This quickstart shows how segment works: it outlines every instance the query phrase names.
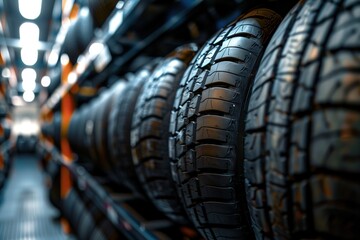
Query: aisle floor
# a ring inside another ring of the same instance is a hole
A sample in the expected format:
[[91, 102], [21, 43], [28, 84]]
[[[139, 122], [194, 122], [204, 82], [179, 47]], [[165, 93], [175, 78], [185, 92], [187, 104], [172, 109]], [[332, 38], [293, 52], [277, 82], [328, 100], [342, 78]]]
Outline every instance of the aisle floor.
[[74, 239], [73, 237], [69, 237], [63, 233], [61, 226], [58, 220], [58, 211], [50, 203], [47, 196], [47, 192], [44, 183], [44, 175], [41, 171], [39, 162], [35, 155], [17, 155], [14, 159], [11, 173], [5, 186], [0, 192], [0, 239], [13, 240], [55, 240]]

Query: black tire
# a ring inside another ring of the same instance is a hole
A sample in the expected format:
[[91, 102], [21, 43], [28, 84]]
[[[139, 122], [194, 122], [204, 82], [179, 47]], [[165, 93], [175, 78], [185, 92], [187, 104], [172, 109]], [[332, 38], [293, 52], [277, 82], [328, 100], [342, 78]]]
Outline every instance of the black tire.
[[256, 237], [261, 239], [357, 239], [360, 235], [360, 184], [358, 176], [360, 172], [360, 93], [359, 89], [360, 85], [360, 1], [327, 1], [301, 1], [288, 15], [274, 35], [264, 55], [254, 82], [250, 99], [246, 124], [245, 151], [245, 173], [249, 208]]
[[[94, 106], [96, 100], [92, 100], [89, 105], [84, 106], [84, 108], [80, 114], [81, 121], [80, 123], [82, 127], [81, 126], [81, 131], [85, 133], [85, 138], [83, 141], [84, 143], [82, 151], [87, 158], [91, 160], [92, 160], [96, 157], [94, 133], [95, 129], [94, 119], [96, 115], [96, 110]], [[80, 138], [81, 136], [82, 135], [77, 136]]]
[[158, 65], [149, 79], [145, 84], [136, 105], [133, 117], [131, 134], [132, 156], [133, 162], [139, 179], [147, 195], [157, 207], [171, 219], [177, 222], [186, 223], [185, 214], [175, 188], [171, 175], [170, 163], [168, 155], [168, 145], [170, 114], [172, 109], [176, 91], [182, 76], [187, 66], [195, 54], [196, 49], [196, 45], [188, 45], [177, 50], [177, 56], [168, 58]]
[[109, 172], [111, 169], [111, 165], [109, 164], [110, 152], [108, 149], [108, 135], [107, 128], [109, 124], [109, 119], [110, 113], [113, 109], [116, 97], [124, 95], [124, 91], [127, 83], [119, 80], [112, 88], [105, 92], [99, 97], [95, 99], [96, 105], [95, 109], [94, 128], [93, 134], [94, 134], [94, 145], [96, 153], [96, 157], [93, 159], [97, 166], [100, 167], [103, 172]]
[[79, 197], [76, 191], [72, 188], [68, 194], [67, 194], [66, 198], [62, 200], [62, 212], [63, 216], [67, 219], [72, 226], [73, 228], [73, 214], [74, 210], [77, 206], [77, 202], [79, 201]]
[[75, 22], [72, 22], [69, 27], [62, 45], [61, 48], [61, 54], [67, 54], [69, 58], [69, 61], [74, 65], [77, 61], [77, 59], [81, 52], [80, 53], [77, 47], [77, 41], [76, 22], [78, 20], [75, 20]]
[[101, 27], [115, 7], [118, 2], [118, 0], [88, 0], [88, 6], [91, 14], [94, 20], [94, 22], [97, 27]]
[[5, 183], [5, 178], [4, 173], [2, 169], [0, 169], [0, 191], [2, 189]]
[[110, 164], [112, 167], [111, 177], [117, 182], [131, 189], [138, 193], [140, 188], [137, 178], [135, 170], [132, 162], [130, 138], [131, 126], [133, 113], [137, 99], [145, 82], [149, 77], [153, 68], [152, 66], [141, 70], [137, 73], [134, 79], [128, 83], [124, 90], [123, 94], [117, 96], [115, 100], [114, 106], [110, 114], [109, 120], [108, 135], [109, 142], [108, 149], [110, 153]]
[[60, 172], [61, 167], [58, 163], [53, 160], [50, 160], [46, 169], [49, 182], [50, 183], [48, 191], [50, 203], [55, 207], [60, 210], [61, 210], [62, 206], [61, 191], [61, 179]]
[[60, 150], [61, 136], [61, 114], [60, 112], [56, 112], [53, 116], [52, 123], [51, 123], [54, 130], [53, 134], [54, 134], [52, 137], [54, 141], [55, 146], [57, 146]]
[[0, 150], [0, 190], [1, 190], [5, 183], [6, 177], [6, 170], [7, 166], [6, 166], [7, 164], [3, 151]]
[[87, 8], [84, 8], [80, 9], [80, 12], [75, 24], [75, 28], [77, 33], [76, 38], [76, 45], [79, 53], [83, 53], [85, 49], [86, 49], [93, 38], [94, 36], [94, 31], [95, 27], [93, 22], [93, 18], [90, 12]]
[[[78, 127], [77, 125], [79, 121], [79, 111], [74, 111], [69, 122], [69, 126], [67, 132], [66, 138], [67, 138], [71, 147], [72, 151], [77, 152], [78, 146], [77, 148], [78, 143], [76, 140], [77, 133], [76, 135], [76, 133], [78, 129]], [[46, 128], [44, 124], [41, 128], [45, 130], [42, 130], [42, 132], [45, 136], [46, 134]]]
[[201, 234], [208, 239], [252, 239], [253, 235], [249, 223], [249, 217], [246, 202], [242, 168], [243, 166], [242, 145], [245, 99], [264, 49], [265, 45], [282, 18], [272, 10], [262, 8], [254, 10], [242, 16], [217, 34], [208, 42], [198, 54], [184, 75], [177, 93], [171, 120], [170, 131], [172, 136], [169, 141], [173, 176], [188, 214]]
[[77, 236], [79, 239], [88, 240], [90, 237], [90, 230], [94, 229], [96, 226], [92, 217], [88, 209], [85, 209], [82, 214], [79, 221], [77, 229]]
[[6, 121], [4, 121], [0, 124], [2, 124], [4, 131], [4, 136], [5, 140], [9, 140], [11, 135], [12, 127], [10, 123]]

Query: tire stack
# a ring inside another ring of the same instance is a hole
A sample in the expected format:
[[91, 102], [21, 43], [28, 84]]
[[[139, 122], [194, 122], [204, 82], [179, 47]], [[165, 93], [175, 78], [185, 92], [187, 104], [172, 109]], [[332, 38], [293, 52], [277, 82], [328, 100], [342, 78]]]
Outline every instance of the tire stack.
[[94, 20], [94, 23], [96, 27], [100, 27], [103, 25], [107, 18], [113, 10], [118, 2], [118, 0], [104, 0], [100, 1], [94, 0], [87, 0], [87, 4], [91, 15]]
[[94, 31], [96, 27], [94, 22], [93, 17], [87, 7], [80, 8], [79, 17], [74, 20], [70, 25], [68, 29], [63, 43], [61, 49], [61, 54], [67, 54], [71, 63], [76, 64], [78, 58], [88, 46], [94, 36]]
[[176, 94], [176, 99], [171, 117], [169, 145], [170, 149], [170, 163], [177, 189], [188, 215], [201, 234], [208, 239], [227, 238], [252, 238], [252, 232], [248, 223], [248, 214], [241, 170], [242, 166], [241, 157], [242, 133], [246, 97], [265, 47], [273, 32], [281, 21], [281, 17], [273, 11], [268, 9], [256, 9], [241, 17], [214, 36], [200, 51], [184, 75]]
[[190, 45], [179, 49], [175, 55], [169, 56], [150, 68], [141, 71], [121, 88], [114, 87], [75, 113], [71, 121], [68, 136], [72, 147], [78, 154], [89, 158], [93, 164], [109, 174], [114, 181], [121, 183], [140, 195], [145, 196], [161, 211], [178, 224], [191, 223], [205, 239], [355, 239], [359, 236], [360, 208], [360, 139], [360, 1], [353, 0], [331, 1], [299, 1], [285, 18], [270, 8], [256, 8], [244, 14], [216, 34], [194, 56], [196, 48]]
[[10, 173], [12, 161], [12, 159], [14, 151], [13, 145], [10, 139], [11, 131], [11, 127], [4, 119], [0, 124], [0, 177], [0, 190], [1, 190], [5, 183], [7, 178]]
[[131, 136], [132, 162], [128, 162], [134, 168], [134, 174], [138, 179], [145, 193], [154, 204], [160, 210], [171, 219], [180, 223], [188, 222], [184, 215], [180, 200], [177, 195], [171, 178], [171, 172], [169, 167], [168, 148], [168, 142], [170, 118], [170, 112], [175, 99], [176, 90], [180, 83], [181, 78], [197, 50], [197, 46], [191, 44], [180, 47], [174, 53], [160, 62], [146, 83], [137, 101], [133, 114], [131, 129]]
[[[354, 14], [360, 12], [360, 1], [301, 1], [276, 28], [276, 15], [264, 9], [252, 11], [253, 18], [246, 15], [238, 22], [240, 31], [249, 31], [235, 33], [231, 26], [217, 35], [205, 45], [183, 76], [182, 84], [178, 90], [171, 119], [169, 143], [173, 177], [187, 214], [201, 234], [207, 239], [239, 238], [274, 239], [314, 238], [327, 239], [356, 239], [360, 232], [356, 226], [360, 223], [360, 208], [360, 182], [356, 176], [360, 171], [360, 159], [358, 130], [359, 126], [360, 83], [359, 68], [360, 21]], [[263, 55], [261, 47], [266, 44], [267, 36], [273, 36]], [[261, 20], [248, 24], [257, 14]], [[277, 30], [272, 34], [271, 26]]]
[[42, 134], [47, 137], [51, 138], [55, 146], [59, 148], [60, 150], [61, 134], [61, 114], [60, 112], [56, 112], [53, 116], [51, 120], [52, 121], [45, 122], [42, 124], [41, 129]]
[[81, 107], [78, 111], [75, 111], [71, 118], [67, 135], [71, 147], [74, 152], [78, 154], [81, 158], [86, 159], [96, 168], [105, 173], [112, 173], [111, 159], [113, 152], [108, 150], [109, 144], [109, 139], [108, 126], [112, 124], [109, 121], [109, 120], [114, 111], [114, 107], [117, 103], [119, 98], [126, 94], [129, 84], [126, 80], [121, 79], [110, 89], [103, 92], [96, 98], [92, 100], [89, 104], [83, 105]]
[[86, 196], [82, 196], [76, 189], [72, 189], [63, 203], [63, 213], [64, 217], [68, 219], [70, 224], [74, 230], [76, 235], [78, 239], [84, 240], [89, 239], [97, 240], [99, 239], [103, 240], [110, 239], [124, 239], [124, 237], [108, 219], [106, 219], [104, 214], [95, 206], [91, 204], [91, 199], [86, 198]]
[[3, 143], [0, 148], [0, 189], [3, 187], [9, 174], [10, 174], [11, 167], [13, 156], [13, 152], [14, 152], [13, 148], [10, 143]]
[[360, 118], [360, 57], [360, 1], [301, 1], [286, 17], [272, 38], [261, 62], [250, 93], [244, 136], [244, 170], [247, 196], [252, 225], [257, 238], [311, 238], [334, 239], [356, 239], [360, 233], [358, 226], [360, 222], [360, 182], [357, 176], [360, 172], [360, 140], [359, 136]]

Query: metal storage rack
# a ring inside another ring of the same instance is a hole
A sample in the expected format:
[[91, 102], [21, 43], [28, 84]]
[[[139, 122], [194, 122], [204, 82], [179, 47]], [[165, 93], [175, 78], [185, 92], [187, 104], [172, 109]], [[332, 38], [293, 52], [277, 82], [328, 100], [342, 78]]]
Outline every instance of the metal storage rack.
[[[191, 227], [187, 226], [179, 226], [173, 223], [160, 213], [155, 211], [151, 211], [146, 214], [139, 211], [139, 207], [143, 211], [153, 208], [149, 202], [142, 198], [124, 189], [121, 191], [114, 191], [114, 187], [106, 181], [100, 176], [94, 176], [89, 173], [84, 166], [74, 163], [69, 163], [64, 160], [60, 152], [49, 142], [40, 142], [38, 151], [42, 151], [45, 154], [50, 154], [53, 161], [69, 170], [73, 184], [71, 191], [75, 191], [82, 196], [92, 200], [89, 201], [100, 210], [113, 225], [116, 228], [128, 239], [142, 239], [147, 240], [154, 239], [184, 239], [185, 236], [188, 239], [201, 239]], [[67, 201], [66, 197], [63, 201]], [[67, 197], [69, 199], [70, 193]]]
[[[148, 6], [155, 1], [151, 0], [129, 0], [119, 2], [104, 24], [102, 28], [97, 31], [94, 38], [74, 66], [67, 63], [62, 65], [62, 71], [61, 84], [42, 106], [41, 111], [42, 118], [45, 122], [52, 119], [54, 109], [66, 109], [66, 113], [62, 114], [62, 128], [68, 124], [72, 113], [75, 109], [73, 98], [77, 88], [85, 82], [91, 81], [94, 87], [101, 85], [106, 79], [115, 74], [124, 74], [129, 64], [145, 50], [170, 33], [174, 31], [194, 18], [203, 11], [206, 4], [206, 0], [184, 1], [182, 8], [174, 7], [174, 12], [167, 22], [163, 23], [146, 37], [132, 42], [126, 41], [124, 35], [138, 19]], [[65, 202], [71, 191], [75, 190], [83, 196], [87, 196], [105, 215], [108, 220], [126, 237], [130, 239], [201, 239], [193, 227], [176, 225], [164, 216], [154, 216], [155, 213], [145, 214], [137, 209], [152, 205], [151, 203], [129, 192], [120, 193], [114, 189], [100, 177], [93, 176], [82, 166], [77, 164], [67, 142], [62, 140], [57, 149], [52, 140], [44, 136], [39, 146], [40, 151], [50, 155], [50, 161], [54, 161], [61, 167], [61, 193], [62, 201]], [[117, 38], [128, 49], [121, 55], [112, 56], [109, 51], [110, 46]], [[90, 49], [93, 44], [102, 44], [103, 50], [94, 54]], [[53, 50], [55, 55], [59, 53], [59, 45], [64, 38], [59, 37]], [[67, 12], [66, 16], [70, 14], [71, 6], [66, 6]], [[65, 231], [70, 232], [68, 224], [64, 224]], [[61, 28], [61, 34], [67, 31]], [[73, 81], [68, 81], [71, 74]], [[238, 12], [235, 8], [232, 12]], [[70, 5], [75, 3], [70, 1]], [[225, 19], [224, 23], [229, 21]]]

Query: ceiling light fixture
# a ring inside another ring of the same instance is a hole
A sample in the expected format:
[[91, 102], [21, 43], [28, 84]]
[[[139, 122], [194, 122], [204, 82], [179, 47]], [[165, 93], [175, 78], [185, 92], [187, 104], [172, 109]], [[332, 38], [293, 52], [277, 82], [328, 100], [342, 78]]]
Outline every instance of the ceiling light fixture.
[[45, 76], [43, 77], [42, 77], [41, 81], [41, 85], [44, 87], [49, 87], [51, 83], [51, 80], [49, 76]]
[[42, 4], [42, 0], [18, 0], [19, 10], [20, 14], [25, 18], [31, 20], [38, 18], [41, 12]]
[[38, 44], [39, 39], [40, 31], [39, 27], [34, 23], [29, 22], [25, 22], [21, 24], [19, 28], [19, 34], [21, 43], [25, 46], [34, 48], [34, 44]]
[[36, 82], [34, 81], [23, 81], [22, 83], [22, 87], [24, 91], [34, 91], [36, 87]]
[[35, 70], [31, 68], [25, 68], [21, 73], [22, 80], [25, 81], [35, 81], [37, 77], [37, 74]]
[[10, 78], [11, 74], [11, 72], [9, 68], [5, 67], [2, 71], [2, 77], [5, 78]]
[[68, 80], [67, 78], [69, 84], [73, 84], [76, 83], [78, 77], [76, 73], [74, 72], [70, 72], [68, 76]]
[[70, 61], [69, 56], [68, 55], [64, 53], [64, 54], [61, 55], [60, 60], [60, 61], [63, 66], [67, 65]]
[[104, 48], [104, 44], [103, 44], [99, 42], [95, 42], [91, 44], [89, 48], [89, 53], [91, 58], [94, 59], [97, 57]]
[[12, 96], [11, 99], [13, 105], [16, 106], [20, 106], [24, 105], [23, 99], [19, 96], [15, 95], [16, 96]]
[[57, 51], [52, 50], [48, 58], [48, 63], [50, 67], [51, 67], [55, 66], [58, 61], [59, 57], [59, 53], [58, 55]]
[[33, 101], [35, 98], [35, 94], [31, 91], [26, 91], [23, 93], [23, 97], [24, 101], [29, 103]]
[[26, 65], [31, 66], [35, 64], [37, 62], [38, 58], [38, 52], [35, 48], [29, 47], [25, 47], [21, 49], [21, 56], [22, 62]]

